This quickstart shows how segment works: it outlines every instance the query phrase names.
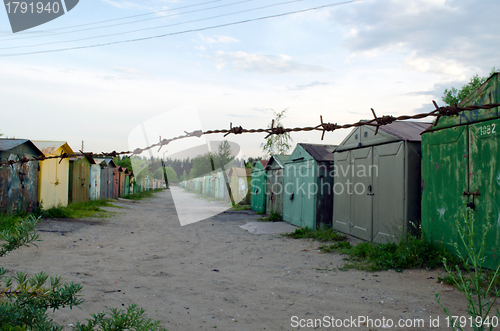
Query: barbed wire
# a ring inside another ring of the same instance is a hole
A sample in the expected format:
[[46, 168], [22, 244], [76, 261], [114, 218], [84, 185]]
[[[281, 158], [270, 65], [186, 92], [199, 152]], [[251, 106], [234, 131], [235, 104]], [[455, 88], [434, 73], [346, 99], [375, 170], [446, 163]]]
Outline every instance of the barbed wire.
[[369, 126], [376, 127], [376, 135], [380, 126], [387, 125], [394, 122], [431, 117], [437, 117], [433, 125], [437, 125], [441, 117], [446, 116], [456, 116], [463, 111], [469, 111], [483, 109], [492, 109], [500, 106], [500, 103], [496, 103], [481, 105], [461, 106], [455, 105], [451, 106], [439, 107], [435, 101], [432, 101], [435, 109], [429, 112], [412, 115], [403, 115], [395, 117], [391, 115], [377, 116], [373, 108], [370, 109], [374, 118], [370, 120], [361, 120], [355, 123], [339, 125], [336, 123], [325, 123], [320, 115], [320, 125], [305, 127], [286, 128], [279, 126], [274, 127], [274, 119], [270, 128], [261, 129], [246, 129], [241, 126], [234, 126], [231, 122], [229, 129], [209, 130], [205, 131], [197, 130], [191, 132], [187, 132], [183, 135], [168, 139], [159, 139], [159, 142], [144, 148], [137, 148], [132, 151], [128, 151], [116, 152], [117, 151], [97, 153], [80, 151], [72, 154], [62, 153], [61, 155], [43, 156], [27, 158], [18, 156], [18, 160], [0, 161], [0, 167], [6, 165], [12, 166], [18, 163], [24, 164], [28, 162], [48, 160], [49, 159], [60, 159], [59, 163], [66, 158], [112, 158], [123, 155], [139, 155], [153, 148], [158, 147], [158, 152], [163, 147], [174, 141], [192, 137], [201, 137], [202, 135], [217, 134], [224, 134], [225, 137], [230, 134], [257, 133], [267, 133], [266, 139], [273, 135], [278, 135], [291, 132], [312, 131], [322, 131], [321, 141], [324, 139], [325, 132], [331, 132], [341, 129], [345, 129], [362, 126]]

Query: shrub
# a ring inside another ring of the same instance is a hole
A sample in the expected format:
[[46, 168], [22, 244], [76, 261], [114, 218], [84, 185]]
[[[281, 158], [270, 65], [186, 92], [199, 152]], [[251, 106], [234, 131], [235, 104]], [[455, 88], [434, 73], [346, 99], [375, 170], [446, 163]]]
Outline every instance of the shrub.
[[475, 223], [475, 218], [474, 211], [466, 206], [462, 216], [464, 221], [460, 223], [458, 214], [456, 217], [455, 224], [462, 242], [460, 243], [463, 249], [459, 249], [459, 244], [455, 242], [455, 248], [461, 262], [462, 267], [455, 264], [455, 271], [449, 266], [454, 264], [443, 257], [443, 263], [448, 274], [447, 279], [452, 281], [465, 296], [468, 302], [467, 311], [470, 317], [464, 319], [465, 316], [453, 316], [446, 307], [444, 307], [440, 300], [439, 293], [436, 294], [436, 300], [447, 315], [453, 330], [464, 330], [465, 327], [471, 327], [475, 330], [492, 330], [498, 328], [498, 321], [500, 318], [500, 312], [497, 308], [495, 316], [490, 316], [492, 309], [500, 294], [500, 290], [494, 285], [498, 284], [499, 278], [500, 264], [492, 274], [484, 271], [483, 268], [485, 262], [486, 236], [492, 225], [488, 220], [483, 225], [480, 233], [476, 233], [475, 229], [480, 228]]
[[[0, 267], [0, 330], [23, 331], [29, 330], [38, 331], [52, 331], [63, 330], [62, 326], [57, 325], [47, 314], [48, 310], [56, 311], [66, 307], [72, 308], [82, 303], [81, 297], [82, 285], [74, 283], [63, 283], [61, 277], [56, 276], [50, 277], [43, 271], [31, 276], [23, 272], [17, 272], [15, 276], [9, 277], [5, 276], [7, 271]], [[83, 331], [98, 330], [131, 330], [146, 331], [166, 330], [159, 326], [159, 322], [146, 318], [144, 310], [134, 305], [130, 305], [124, 312], [117, 309], [111, 309], [111, 316], [107, 318], [104, 313], [95, 314], [88, 320], [86, 325], [77, 322], [74, 329]], [[34, 232], [34, 227], [41, 219], [29, 215], [27, 218], [19, 222], [10, 230], [4, 230], [0, 232], [0, 240], [4, 241], [0, 249], [0, 257], [21, 247], [34, 245], [39, 236]]]

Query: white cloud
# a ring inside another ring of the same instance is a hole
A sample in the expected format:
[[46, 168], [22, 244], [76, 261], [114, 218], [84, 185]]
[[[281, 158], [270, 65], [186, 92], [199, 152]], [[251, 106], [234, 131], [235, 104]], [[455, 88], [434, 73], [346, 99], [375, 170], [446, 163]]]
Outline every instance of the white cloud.
[[315, 81], [310, 83], [302, 85], [298, 85], [291, 87], [287, 87], [288, 90], [301, 90], [305, 89], [319, 86], [323, 86], [332, 84], [333, 83], [325, 82]]
[[216, 35], [211, 37], [206, 37], [200, 34], [199, 37], [203, 43], [208, 44], [228, 43], [232, 43], [239, 42], [239, 40], [235, 38], [227, 36]]
[[357, 57], [384, 56], [389, 53], [398, 53], [408, 57], [403, 65], [407, 68], [421, 73], [428, 72], [450, 75], [455, 79], [479, 67], [483, 73], [487, 73], [493, 66], [498, 65], [497, 46], [500, 42], [500, 36], [497, 32], [500, 28], [500, 22], [497, 17], [500, 7], [500, 1], [448, 0], [367, 0], [352, 6], [338, 8], [332, 12], [331, 22], [345, 32], [345, 45], [350, 53], [346, 60], [347, 64]]
[[115, 7], [122, 9], [139, 9], [144, 8], [143, 6], [129, 1], [119, 1], [105, 0], [101, 0]]
[[323, 72], [329, 70], [323, 67], [315, 65], [303, 64], [293, 61], [289, 55], [270, 55], [254, 54], [241, 51], [231, 52], [218, 51], [215, 57], [218, 69], [228, 68], [233, 70], [256, 73], [269, 74], [279, 74], [305, 72]]
[[134, 75], [146, 75], [146, 73], [135, 68], [117, 67], [113, 68], [118, 71]]

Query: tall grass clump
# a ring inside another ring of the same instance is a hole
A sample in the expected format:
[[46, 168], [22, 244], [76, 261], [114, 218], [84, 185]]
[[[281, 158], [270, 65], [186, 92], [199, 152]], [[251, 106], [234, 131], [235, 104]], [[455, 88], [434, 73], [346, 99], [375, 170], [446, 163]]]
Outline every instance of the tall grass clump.
[[326, 227], [320, 226], [319, 228], [313, 229], [307, 227], [295, 230], [295, 232], [286, 234], [288, 236], [297, 239], [304, 239], [308, 238], [320, 241], [342, 241], [347, 239], [346, 235], [338, 232], [330, 227]]
[[[0, 268], [0, 330], [17, 331], [61, 331], [65, 328], [53, 321], [52, 316], [65, 307], [72, 308], [78, 306], [83, 302], [81, 294], [83, 287], [80, 283], [65, 283], [59, 275], [51, 277], [43, 271], [32, 275], [19, 271], [11, 276], [7, 276], [7, 270]], [[132, 304], [124, 310], [112, 309], [109, 315], [103, 312], [92, 315], [84, 323], [76, 322], [72, 330], [85, 331], [99, 330], [104, 331], [114, 330], [159, 331], [167, 331], [160, 326], [160, 322], [147, 318], [144, 310]], [[13, 229], [0, 231], [0, 257], [24, 246], [30, 246], [39, 241], [38, 236], [34, 229], [40, 218], [29, 216], [16, 224]]]
[[431, 269], [442, 265], [443, 258], [447, 258], [458, 263], [459, 261], [450, 253], [446, 249], [443, 245], [427, 240], [423, 237], [409, 236], [397, 243], [374, 244], [369, 242], [362, 242], [354, 246], [348, 242], [321, 246], [320, 249], [325, 252], [336, 252], [347, 255], [345, 268], [353, 268], [371, 271], [386, 270], [395, 270], [400, 272], [404, 269], [408, 269], [425, 267]]
[[457, 215], [455, 222], [461, 242], [453, 244], [461, 263], [460, 266], [444, 258], [443, 262], [449, 278], [465, 296], [467, 300], [467, 312], [470, 317], [462, 316], [453, 316], [448, 309], [442, 303], [438, 292], [435, 299], [447, 315], [447, 319], [452, 330], [462, 330], [471, 328], [474, 330], [497, 330], [500, 325], [500, 312], [497, 308], [492, 317], [494, 305], [500, 295], [500, 289], [496, 285], [499, 281], [500, 263], [494, 272], [486, 272], [483, 268], [486, 258], [485, 254], [486, 246], [486, 237], [488, 232], [492, 227], [491, 222], [485, 221], [482, 227], [476, 224], [474, 212], [471, 208], [465, 206], [465, 211], [463, 211], [461, 217]]
[[154, 192], [155, 193], [164, 190], [163, 188], [160, 188], [156, 189], [145, 191], [135, 193], [123, 196], [122, 198], [133, 200], [140, 200], [144, 198], [152, 197]]

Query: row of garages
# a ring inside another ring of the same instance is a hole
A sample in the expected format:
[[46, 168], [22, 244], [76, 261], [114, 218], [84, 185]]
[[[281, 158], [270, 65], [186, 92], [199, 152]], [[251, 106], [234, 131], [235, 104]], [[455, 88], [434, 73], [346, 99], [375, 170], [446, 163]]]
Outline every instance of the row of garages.
[[[110, 159], [102, 159], [80, 156], [82, 157], [60, 158], [48, 159], [23, 163], [15, 163], [9, 166], [3, 166], [0, 170], [0, 212], [31, 212], [41, 205], [45, 209], [58, 206], [65, 206], [69, 203], [101, 199], [109, 199], [127, 195], [144, 189], [154, 184], [149, 182], [136, 183], [133, 173], [125, 168], [118, 166]], [[65, 154], [73, 154], [71, 147], [65, 142], [43, 141], [33, 141], [25, 139], [0, 139], [0, 159], [5, 160], [11, 160], [15, 161], [24, 158], [59, 156]]]
[[250, 195], [248, 194], [250, 185], [251, 174], [250, 169], [236, 167], [232, 167], [225, 171], [215, 171], [204, 176], [184, 181], [178, 185], [191, 191], [225, 201], [245, 204], [250, 202]]
[[[314, 228], [324, 225], [364, 240], [379, 243], [398, 240], [410, 233], [423, 232], [426, 237], [444, 244], [453, 251], [457, 242], [460, 246], [461, 240], [454, 221], [466, 205], [474, 210], [477, 225], [480, 230], [487, 220], [492, 226], [487, 236], [485, 266], [496, 267], [500, 250], [500, 118], [498, 107], [487, 110], [464, 111], [457, 116], [441, 117], [435, 124], [407, 121], [394, 123], [379, 127], [377, 135], [374, 127], [366, 125], [353, 129], [339, 145], [318, 145], [299, 143], [290, 156], [272, 156], [266, 166], [257, 164], [252, 173], [251, 198], [252, 209], [269, 214], [273, 211], [281, 214], [284, 220], [296, 226]], [[485, 83], [462, 102], [461, 106], [500, 103], [500, 83], [499, 74], [494, 74]]]

